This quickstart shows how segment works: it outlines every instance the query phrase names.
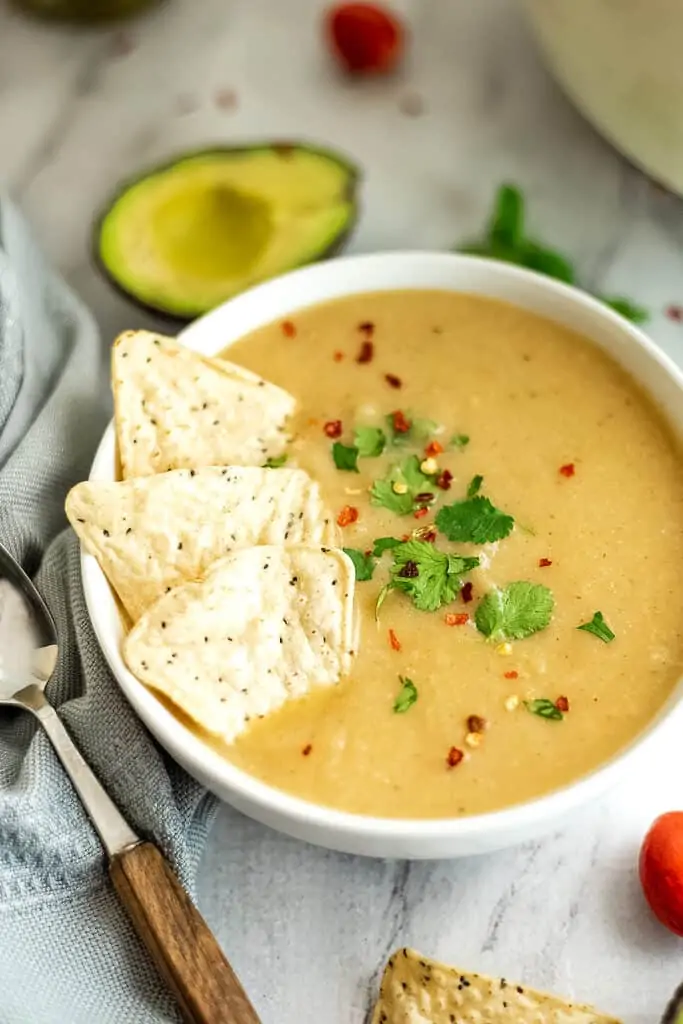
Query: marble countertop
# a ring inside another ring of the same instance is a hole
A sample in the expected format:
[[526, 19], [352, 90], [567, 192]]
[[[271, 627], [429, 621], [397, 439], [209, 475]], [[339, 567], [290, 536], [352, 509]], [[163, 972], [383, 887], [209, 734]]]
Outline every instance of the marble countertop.
[[[531, 197], [533, 231], [573, 255], [585, 285], [601, 292], [625, 294], [652, 309], [651, 335], [683, 364], [683, 325], [664, 316], [668, 303], [683, 302], [683, 205], [628, 165], [574, 111], [544, 70], [514, 0], [405, 0], [397, 4], [413, 25], [413, 48], [406, 68], [398, 77], [365, 84], [344, 81], [332, 71], [318, 35], [322, 0], [171, 0], [154, 14], [124, 27], [75, 32], [39, 25], [0, 9], [0, 180], [16, 193], [50, 256], [95, 312], [106, 339], [128, 327], [153, 325], [113, 292], [94, 272], [87, 252], [92, 215], [118, 180], [182, 148], [265, 136], [298, 137], [327, 141], [349, 152], [364, 167], [363, 214], [350, 250], [447, 247], [481, 227], [496, 185], [504, 178], [520, 183]], [[201, 905], [267, 1024], [363, 1024], [383, 961], [401, 943], [469, 968], [491, 971], [591, 1001], [633, 1024], [656, 1022], [683, 972], [680, 942], [652, 920], [640, 896], [636, 873], [637, 848], [655, 814], [679, 805], [683, 758], [672, 735], [642, 776], [543, 841], [484, 858], [445, 862], [384, 862], [339, 855], [290, 840], [222, 807], [198, 878]]]

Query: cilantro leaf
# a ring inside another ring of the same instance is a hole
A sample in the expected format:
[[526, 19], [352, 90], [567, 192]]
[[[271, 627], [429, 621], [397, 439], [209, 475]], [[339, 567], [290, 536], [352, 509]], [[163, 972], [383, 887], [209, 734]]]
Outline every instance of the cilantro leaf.
[[480, 601], [475, 614], [475, 623], [479, 631], [493, 641], [504, 641], [524, 638], [547, 627], [551, 619], [554, 608], [554, 599], [551, 591], [543, 585], [524, 581], [509, 583], [505, 588], [492, 590]]
[[[433, 478], [426, 475], [420, 470], [420, 459], [414, 455], [408, 457], [402, 462], [391, 467], [387, 476], [383, 479], [374, 481], [371, 490], [371, 504], [387, 508], [399, 515], [406, 515], [413, 511], [415, 495], [425, 491], [432, 482]], [[394, 488], [395, 483], [399, 488], [399, 494]]]
[[601, 297], [601, 301], [627, 319], [636, 324], [645, 324], [649, 319], [649, 314], [648, 310], [626, 298], [617, 296], [613, 297]]
[[482, 544], [493, 542], [507, 537], [513, 529], [514, 519], [496, 508], [488, 498], [478, 495], [440, 508], [435, 520], [437, 528], [446, 535], [449, 540], [457, 542], [467, 542]]
[[466, 557], [448, 554], [437, 549], [432, 543], [418, 540], [409, 540], [394, 549], [394, 560], [391, 569], [391, 578], [390, 587], [403, 592], [410, 596], [418, 610], [433, 611], [454, 600], [460, 590], [462, 575], [479, 565], [479, 559], [475, 557]]
[[332, 454], [335, 465], [338, 469], [345, 471], [358, 472], [357, 461], [359, 452], [357, 447], [353, 446], [347, 446], [340, 442], [335, 442], [332, 446]]
[[481, 488], [484, 479], [482, 475], [475, 475], [468, 486], [467, 493], [467, 497], [471, 498], [477, 495]]
[[263, 468], [278, 468], [282, 466], [286, 463], [288, 457], [286, 453], [281, 454], [281, 455], [273, 457], [269, 457], [263, 465]]
[[360, 457], [376, 457], [382, 454], [386, 444], [386, 436], [383, 430], [377, 427], [367, 426], [358, 426], [354, 432], [354, 444]]
[[355, 571], [355, 577], [358, 582], [371, 580], [373, 575], [375, 566], [375, 560], [373, 556], [357, 549], [343, 547], [342, 551], [350, 558], [353, 563]]
[[373, 556], [380, 557], [386, 550], [390, 550], [400, 545], [403, 542], [397, 538], [389, 537], [383, 537], [375, 540], [372, 552]]
[[399, 675], [399, 680], [401, 684], [401, 689], [393, 705], [393, 709], [395, 713], [404, 713], [418, 700], [418, 692], [413, 682], [408, 678]]
[[575, 273], [574, 269], [567, 259], [557, 252], [551, 249], [531, 241], [526, 241], [521, 248], [518, 260], [513, 261], [552, 278], [570, 284], [575, 283]]
[[524, 702], [526, 709], [531, 713], [549, 720], [563, 720], [563, 713], [552, 701], [546, 698], [539, 698], [532, 700], [528, 700]]
[[616, 635], [607, 624], [601, 612], [595, 612], [591, 621], [579, 625], [577, 629], [591, 633], [606, 643], [608, 643], [615, 639]]
[[470, 440], [469, 436], [465, 434], [456, 434], [451, 438], [449, 442], [450, 446], [458, 448], [463, 449], [469, 444]]
[[495, 202], [494, 209], [488, 229], [488, 239], [492, 243], [513, 248], [519, 247], [523, 239], [524, 225], [524, 201], [520, 190], [513, 185], [503, 184], [498, 190]]

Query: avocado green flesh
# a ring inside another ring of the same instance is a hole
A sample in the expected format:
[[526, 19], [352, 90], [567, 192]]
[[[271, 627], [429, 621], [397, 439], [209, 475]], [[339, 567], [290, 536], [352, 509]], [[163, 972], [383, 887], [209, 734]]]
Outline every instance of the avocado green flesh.
[[197, 316], [254, 283], [328, 254], [348, 231], [356, 214], [352, 192], [356, 174], [351, 166], [332, 154], [304, 147], [291, 147], [284, 153], [273, 146], [249, 150], [226, 150], [193, 155], [146, 176], [123, 190], [105, 214], [99, 226], [98, 255], [109, 276], [132, 297], [163, 312], [185, 317]]

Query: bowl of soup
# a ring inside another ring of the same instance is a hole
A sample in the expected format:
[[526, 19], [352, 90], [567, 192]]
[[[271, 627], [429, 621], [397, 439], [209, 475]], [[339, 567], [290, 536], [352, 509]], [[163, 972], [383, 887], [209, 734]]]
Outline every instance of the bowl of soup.
[[[299, 838], [338, 850], [375, 856], [440, 857], [486, 852], [540, 834], [639, 766], [677, 713], [683, 664], [683, 456], [683, 376], [640, 330], [586, 294], [517, 267], [461, 255], [411, 252], [349, 257], [295, 271], [242, 294], [186, 328], [178, 339], [188, 350], [224, 358], [273, 383], [296, 399], [286, 459], [316, 481], [338, 529], [336, 544], [354, 564], [357, 638], [352, 664], [337, 686], [322, 686], [253, 721], [228, 743], [207, 734], [130, 672], [120, 652], [126, 623], [95, 557], [84, 552], [82, 566], [87, 602], [96, 633], [117, 681], [142, 720], [175, 759], [218, 796], [259, 821]], [[116, 441], [111, 426], [104, 435], [92, 468], [91, 482], [117, 479]]]

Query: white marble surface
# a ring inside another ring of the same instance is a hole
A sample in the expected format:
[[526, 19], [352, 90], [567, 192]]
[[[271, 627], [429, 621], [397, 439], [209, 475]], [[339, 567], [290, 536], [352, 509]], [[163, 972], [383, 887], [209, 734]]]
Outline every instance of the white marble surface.
[[[319, 38], [320, 0], [169, 0], [167, 7], [123, 30], [69, 32], [28, 23], [0, 7], [0, 179], [17, 193], [50, 255], [95, 311], [106, 339], [122, 328], [144, 325], [140, 315], [96, 277], [87, 252], [92, 214], [120, 178], [183, 147], [270, 135], [323, 139], [348, 151], [364, 166], [363, 215], [351, 248], [357, 252], [409, 246], [443, 248], [480, 228], [496, 184], [505, 178], [519, 182], [531, 195], [533, 229], [573, 255], [587, 285], [600, 291], [625, 293], [653, 308], [652, 336], [683, 363], [683, 326], [664, 317], [666, 304], [683, 300], [683, 208], [680, 201], [656, 188], [614, 153], [570, 107], [543, 69], [513, 0], [405, 0], [400, 5], [414, 28], [412, 56], [400, 77], [362, 85], [343, 81], [332, 71]], [[222, 808], [201, 869], [199, 888], [202, 905], [267, 1024], [363, 1024], [380, 966], [393, 947], [403, 942], [473, 969], [496, 971], [595, 1002], [633, 1024], [655, 1022], [683, 972], [680, 942], [651, 920], [639, 893], [635, 867], [640, 838], [655, 813], [681, 804], [683, 758], [673, 735], [646, 774], [559, 834], [525, 847], [477, 860], [431, 863], [373, 862], [303, 846]], [[416, 92], [426, 103], [421, 117], [401, 113], [400, 100]], [[237, 106], [227, 111], [214, 103], [217, 89], [235, 89]]]

